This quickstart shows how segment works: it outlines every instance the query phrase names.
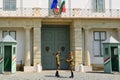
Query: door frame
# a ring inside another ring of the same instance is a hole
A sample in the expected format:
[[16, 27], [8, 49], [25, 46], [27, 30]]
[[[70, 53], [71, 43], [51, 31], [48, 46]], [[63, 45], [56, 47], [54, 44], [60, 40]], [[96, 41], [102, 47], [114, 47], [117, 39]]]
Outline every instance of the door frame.
[[[11, 65], [12, 53], [12, 45], [5, 45], [4, 47], [4, 71], [10, 71], [11, 73], [11, 67], [12, 63]], [[5, 67], [6, 63], [5, 65], [6, 61], [5, 60], [6, 54], [9, 54], [5, 52], [7, 50], [9, 50], [5, 48], [8, 47], [9, 47], [10, 53], [8, 56], [9, 56], [9, 60], [8, 58], [7, 61], [10, 60], [8, 64], [7, 62], [7, 65], [10, 64], [6, 69]]]
[[[69, 45], [68, 43], [69, 49], [68, 51], [70, 51], [70, 26], [68, 25], [43, 25], [41, 31], [42, 32], [43, 29], [52, 29], [52, 27], [54, 31], [54, 27], [56, 29], [61, 29], [62, 28], [67, 30], [69, 31], [65, 33], [68, 35], [68, 40], [67, 38]], [[41, 51], [41, 62], [42, 60], [42, 55], [43, 51]], [[41, 44], [43, 43], [42, 40], [42, 39], [41, 40]], [[43, 45], [41, 45], [41, 49], [42, 49]], [[42, 33], [41, 33], [41, 37], [42, 38]], [[43, 64], [43, 62], [41, 63]], [[69, 54], [68, 53], [68, 55], [69, 55]], [[43, 66], [43, 67], [44, 67], [45, 66]]]

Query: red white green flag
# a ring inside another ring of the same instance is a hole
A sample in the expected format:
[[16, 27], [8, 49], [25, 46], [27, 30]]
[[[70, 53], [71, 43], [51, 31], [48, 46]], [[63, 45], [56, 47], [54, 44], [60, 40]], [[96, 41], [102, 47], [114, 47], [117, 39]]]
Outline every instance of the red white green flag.
[[60, 15], [63, 11], [65, 14], [66, 11], [65, 0], [63, 0], [60, 7]]

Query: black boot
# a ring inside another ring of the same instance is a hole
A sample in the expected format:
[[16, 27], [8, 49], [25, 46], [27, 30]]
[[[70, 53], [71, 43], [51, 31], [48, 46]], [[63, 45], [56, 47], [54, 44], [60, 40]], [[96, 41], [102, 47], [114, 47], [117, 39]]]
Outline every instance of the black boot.
[[59, 73], [60, 72], [56, 71], [55, 76], [58, 77], [59, 77]]
[[56, 71], [55, 75], [57, 78], [58, 74], [58, 71]]
[[73, 72], [71, 72], [71, 76], [68, 78], [73, 78], [74, 76]]
[[72, 71], [72, 79], [74, 77], [74, 73]]
[[60, 77], [59, 72], [58, 73], [57, 77]]

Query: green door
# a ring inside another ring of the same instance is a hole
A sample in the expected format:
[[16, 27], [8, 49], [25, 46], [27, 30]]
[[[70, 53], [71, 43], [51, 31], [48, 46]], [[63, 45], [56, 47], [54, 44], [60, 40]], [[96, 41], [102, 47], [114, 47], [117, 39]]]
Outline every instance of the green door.
[[69, 36], [69, 26], [53, 25], [55, 26], [51, 25], [53, 26], [44, 25], [43, 27], [42, 25], [42, 55], [41, 60], [42, 58], [42, 63], [43, 69], [56, 69], [55, 60], [55, 55], [58, 50], [61, 51], [61, 59], [62, 57], [61, 65], [61, 69], [68, 69], [68, 65], [65, 61], [66, 58], [68, 57], [70, 48], [69, 43], [70, 45]]
[[11, 56], [12, 50], [12, 46], [4, 46], [4, 71], [11, 71]]
[[111, 58], [112, 62], [111, 60], [112, 64], [112, 71], [119, 71], [118, 58], [119, 60], [118, 55], [118, 48], [116, 47], [111, 47], [111, 56], [112, 60]]
[[0, 73], [3, 73], [4, 71], [4, 57], [2, 45], [0, 45]]

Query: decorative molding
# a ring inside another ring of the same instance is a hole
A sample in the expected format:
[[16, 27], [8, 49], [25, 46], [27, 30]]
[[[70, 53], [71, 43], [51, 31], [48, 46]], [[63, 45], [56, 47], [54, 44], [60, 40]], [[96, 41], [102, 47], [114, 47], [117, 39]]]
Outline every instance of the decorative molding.
[[42, 26], [42, 24], [41, 20], [34, 20], [33, 25], [34, 23], [34, 27], [39, 27], [37, 28], [42, 27], [41, 24]]

